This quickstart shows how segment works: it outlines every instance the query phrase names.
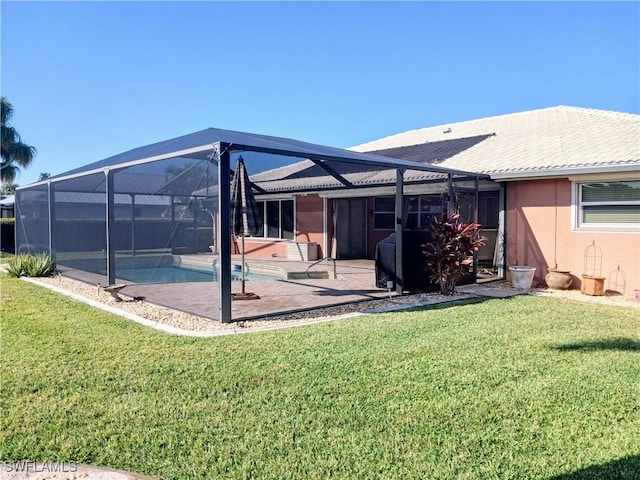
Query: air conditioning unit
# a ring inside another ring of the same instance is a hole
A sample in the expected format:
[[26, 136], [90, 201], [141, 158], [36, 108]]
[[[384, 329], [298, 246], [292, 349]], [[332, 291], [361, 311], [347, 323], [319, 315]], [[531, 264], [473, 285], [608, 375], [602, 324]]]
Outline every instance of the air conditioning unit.
[[295, 242], [287, 244], [287, 259], [291, 260], [306, 261], [312, 261], [317, 260], [317, 243], [313, 242]]

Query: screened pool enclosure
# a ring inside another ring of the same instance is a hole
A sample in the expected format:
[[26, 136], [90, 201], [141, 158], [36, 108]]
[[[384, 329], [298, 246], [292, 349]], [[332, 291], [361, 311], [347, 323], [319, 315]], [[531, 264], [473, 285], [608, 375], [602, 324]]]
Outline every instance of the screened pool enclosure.
[[[401, 217], [404, 179], [411, 172], [430, 175], [434, 181], [448, 183], [450, 190], [454, 182], [466, 182], [477, 190], [478, 175], [407, 161], [312, 144], [288, 139], [209, 128], [199, 132], [132, 150], [18, 189], [16, 195], [16, 251], [20, 253], [51, 252], [59, 266], [65, 267], [70, 277], [76, 272], [85, 272], [100, 276], [104, 286], [121, 280], [163, 283], [175, 281], [162, 270], [176, 265], [176, 259], [188, 255], [217, 255], [211, 281], [216, 283], [219, 294], [219, 319], [224, 322], [231, 321], [231, 282], [233, 278], [231, 255], [230, 204], [230, 184], [237, 157], [243, 155], [250, 175], [267, 172], [264, 189], [258, 180], [252, 184], [257, 198], [272, 198], [279, 193], [269, 188], [283, 171], [281, 180], [293, 180], [285, 167], [296, 162], [309, 162], [332, 181], [319, 183], [312, 191], [367, 188], [368, 183], [351, 180], [364, 172], [395, 171], [396, 209]], [[395, 226], [399, 240], [397, 255], [401, 255], [402, 222]], [[402, 285], [402, 266], [397, 272], [400, 290]], [[296, 193], [295, 187], [288, 186], [288, 194]], [[295, 232], [287, 230], [286, 234], [293, 240]]]

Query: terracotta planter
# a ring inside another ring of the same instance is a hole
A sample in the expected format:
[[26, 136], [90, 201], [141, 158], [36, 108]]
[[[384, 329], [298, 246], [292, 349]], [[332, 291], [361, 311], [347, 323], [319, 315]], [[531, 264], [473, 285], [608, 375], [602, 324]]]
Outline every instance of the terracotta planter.
[[582, 275], [581, 293], [588, 295], [595, 296], [602, 296], [604, 293], [604, 285], [605, 277], [601, 277], [593, 275]]
[[511, 281], [514, 287], [518, 289], [524, 290], [528, 290], [531, 288], [536, 269], [536, 267], [530, 266], [513, 266], [508, 268], [511, 275]]
[[571, 287], [573, 279], [569, 271], [560, 270], [556, 269], [549, 269], [547, 274], [545, 277], [545, 281], [548, 287], [552, 289], [565, 290]]

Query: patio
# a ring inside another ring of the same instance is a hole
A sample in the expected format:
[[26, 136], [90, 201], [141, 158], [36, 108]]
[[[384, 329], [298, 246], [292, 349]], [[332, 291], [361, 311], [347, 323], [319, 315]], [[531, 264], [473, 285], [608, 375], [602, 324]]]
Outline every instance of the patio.
[[[247, 261], [250, 270], [270, 271], [278, 274], [283, 278], [278, 280], [246, 280], [246, 290], [257, 294], [261, 298], [256, 300], [232, 301], [233, 320], [261, 319], [268, 316], [383, 298], [389, 296], [388, 291], [375, 287], [375, 265], [373, 260], [339, 260], [335, 262], [337, 278], [334, 278], [333, 262], [314, 262], [294, 261], [274, 258], [270, 259], [251, 259]], [[148, 302], [217, 321], [219, 317], [219, 290], [217, 282], [196, 282], [137, 284], [118, 278], [117, 283], [127, 283], [121, 294], [126, 297], [142, 297]], [[60, 267], [61, 274], [95, 286], [104, 282], [104, 276], [78, 270]], [[218, 259], [213, 255], [179, 256], [180, 263], [211, 265]], [[236, 281], [232, 283], [232, 293], [240, 292], [241, 282]], [[232, 255], [232, 263], [240, 263], [240, 256]], [[307, 269], [311, 277], [322, 276], [326, 278], [306, 278]]]

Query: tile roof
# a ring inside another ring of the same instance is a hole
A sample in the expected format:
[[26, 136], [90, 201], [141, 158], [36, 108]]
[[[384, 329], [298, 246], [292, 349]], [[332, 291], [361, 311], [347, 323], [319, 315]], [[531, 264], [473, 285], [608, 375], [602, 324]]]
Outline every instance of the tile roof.
[[[294, 164], [255, 174], [250, 176], [250, 180], [262, 189], [268, 192], [288, 192], [306, 190], [347, 189], [343, 183], [309, 160], [305, 160]], [[342, 164], [332, 164], [332, 168], [345, 180], [358, 187], [367, 187], [390, 184], [395, 186], [396, 178], [396, 169], [375, 168], [367, 166], [344, 163]], [[404, 176], [405, 183], [415, 182], [438, 179], [446, 180], [447, 176], [441, 173], [412, 170], [406, 170]], [[387, 155], [392, 158], [407, 159], [398, 155]], [[468, 175], [454, 175], [455, 178], [468, 178]]]
[[401, 133], [352, 147], [353, 150], [432, 163], [445, 167], [508, 177], [510, 172], [516, 176], [523, 171], [551, 175], [554, 171], [566, 173], [579, 167], [614, 166], [628, 166], [629, 170], [640, 169], [640, 115], [566, 106], [547, 108], [431, 127]]
[[[586, 167], [621, 168], [640, 172], [640, 115], [564, 106], [548, 108], [443, 125], [408, 131], [356, 146], [352, 150], [472, 172], [489, 174], [494, 178], [504, 179], [531, 176], [565, 175]], [[251, 176], [251, 180], [268, 192], [334, 188], [342, 184], [310, 161], [306, 160]], [[395, 170], [363, 168], [345, 164], [335, 168], [343, 177], [356, 186], [372, 186], [395, 183]], [[417, 182], [442, 177], [429, 172], [406, 170], [404, 177], [406, 182]]]

